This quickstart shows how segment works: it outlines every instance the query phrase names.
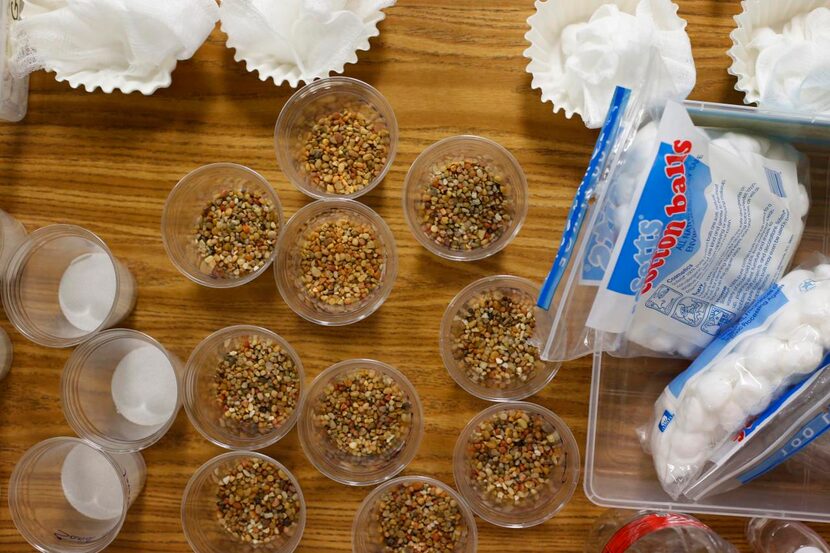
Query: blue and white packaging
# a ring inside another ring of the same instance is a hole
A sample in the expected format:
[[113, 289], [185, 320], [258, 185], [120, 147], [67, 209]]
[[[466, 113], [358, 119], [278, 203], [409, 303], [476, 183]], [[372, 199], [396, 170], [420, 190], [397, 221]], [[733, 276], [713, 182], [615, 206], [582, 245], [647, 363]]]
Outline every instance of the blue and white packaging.
[[[641, 355], [690, 358], [705, 347], [717, 332], [742, 313], [746, 306], [784, 273], [799, 242], [808, 206], [806, 159], [787, 143], [735, 132], [714, 131], [694, 126], [684, 108], [673, 98], [656, 98], [648, 81], [639, 90], [618, 89], [585, 176], [575, 196], [558, 251], [538, 301], [537, 343], [544, 360], [569, 361], [601, 350], [621, 358]], [[685, 178], [685, 197], [673, 193], [673, 182]], [[680, 150], [682, 140], [691, 140], [690, 152], [672, 152], [676, 141]], [[670, 256], [658, 245], [669, 230]], [[681, 162], [666, 168], [666, 156]], [[653, 75], [660, 75], [659, 64], [654, 64]]]
[[822, 368], [787, 390], [762, 413], [753, 418], [715, 453], [696, 482], [684, 491], [685, 496], [694, 501], [723, 493], [748, 483], [770, 472], [780, 465], [801, 452], [830, 429], [830, 360], [825, 356]]
[[726, 443], [749, 428], [762, 429], [799, 398], [799, 391], [809, 388], [794, 386], [808, 379], [825, 364], [830, 345], [830, 264], [822, 262], [812, 270], [800, 269], [792, 271], [753, 302], [741, 317], [716, 337], [692, 364], [668, 385], [655, 403], [652, 420], [644, 434], [644, 446], [652, 454], [656, 471], [663, 489], [675, 499], [688, 491], [700, 498], [708, 490], [696, 487], [706, 466], [724, 464], [740, 450], [742, 445], [731, 447]]
[[[660, 122], [648, 173], [638, 182], [627, 217], [587, 320], [587, 326], [615, 339], [610, 351], [622, 356], [646, 354], [693, 358], [723, 329], [739, 317], [748, 305], [782, 276], [790, 262], [800, 240], [809, 203], [804, 187], [798, 183], [798, 152], [774, 142], [744, 134], [730, 133], [715, 138], [694, 125], [684, 107], [676, 102], [667, 103]], [[627, 342], [632, 342], [640, 348], [630, 348]]]

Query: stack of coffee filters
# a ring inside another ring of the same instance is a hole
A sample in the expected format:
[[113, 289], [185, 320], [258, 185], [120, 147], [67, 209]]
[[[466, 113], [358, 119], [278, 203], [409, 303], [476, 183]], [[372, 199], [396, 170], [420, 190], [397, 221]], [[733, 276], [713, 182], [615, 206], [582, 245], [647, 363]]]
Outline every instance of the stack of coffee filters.
[[379, 34], [378, 23], [386, 17], [382, 10], [395, 4], [395, 0], [223, 0], [220, 7], [221, 28], [227, 35], [227, 46], [236, 50], [235, 59], [246, 64], [248, 71], [257, 71], [261, 80], [272, 79], [277, 86], [287, 82], [291, 87], [342, 72], [346, 63], [357, 63], [357, 51], [370, 49], [369, 39]]
[[26, 0], [20, 20], [13, 24], [10, 35], [13, 55], [11, 72], [19, 78], [41, 68], [54, 73], [57, 81], [67, 81], [74, 89], [83, 86], [89, 93], [99, 88], [108, 93], [117, 90], [127, 93], [138, 91], [147, 95], [171, 84], [171, 75], [179, 60], [189, 59], [202, 44], [213, 29], [218, 18], [218, 8], [214, 0], [168, 0], [160, 1], [134, 0]]

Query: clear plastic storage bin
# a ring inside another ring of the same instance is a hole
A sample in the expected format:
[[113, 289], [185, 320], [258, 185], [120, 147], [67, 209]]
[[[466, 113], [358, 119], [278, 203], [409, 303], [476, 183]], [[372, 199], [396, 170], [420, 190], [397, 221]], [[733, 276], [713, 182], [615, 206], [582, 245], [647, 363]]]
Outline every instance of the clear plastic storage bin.
[[[624, 359], [613, 357], [601, 351], [602, 337], [596, 336], [594, 342], [600, 345], [594, 355], [584, 485], [586, 496], [595, 504], [611, 507], [795, 519], [830, 522], [830, 473], [810, 467], [806, 457], [812, 453], [808, 450], [800, 457], [796, 456], [769, 473], [735, 490], [694, 503], [682, 500], [674, 501], [663, 491], [656, 476], [652, 458], [642, 450], [636, 430], [650, 421], [655, 401], [670, 380], [688, 366], [689, 361], [642, 357]], [[687, 101], [686, 106], [697, 126], [737, 129], [788, 140], [810, 158], [811, 184], [811, 206], [802, 240], [793, 264], [798, 265], [812, 252], [827, 252], [830, 239], [830, 119], [762, 112], [754, 108]]]

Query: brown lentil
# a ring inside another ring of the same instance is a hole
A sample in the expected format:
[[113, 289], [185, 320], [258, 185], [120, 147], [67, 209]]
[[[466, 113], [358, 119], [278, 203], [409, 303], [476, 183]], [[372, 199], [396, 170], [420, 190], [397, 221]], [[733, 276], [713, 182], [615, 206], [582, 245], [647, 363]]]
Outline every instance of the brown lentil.
[[383, 553], [454, 553], [465, 535], [461, 511], [455, 499], [446, 491], [429, 483], [414, 482], [394, 487], [379, 498], [374, 520], [379, 523], [384, 543]]
[[217, 518], [221, 526], [234, 537], [246, 543], [259, 544], [268, 543], [282, 536], [289, 537], [295, 533], [301, 508], [298, 491], [286, 473], [277, 467], [255, 457], [245, 458], [223, 471], [217, 468], [214, 473], [218, 483], [216, 503], [217, 507]]
[[562, 441], [557, 431], [548, 426], [541, 415], [517, 409], [500, 411], [490, 419], [481, 422], [472, 433], [468, 446], [468, 453], [470, 460], [470, 477], [473, 484], [482, 495], [497, 504], [518, 504], [536, 499], [541, 490], [549, 484], [555, 468], [563, 462], [563, 450]]
[[502, 176], [482, 160], [467, 159], [449, 163], [434, 170], [428, 186], [422, 191], [418, 207], [421, 229], [434, 242], [453, 251], [468, 251], [486, 247], [500, 238], [510, 225], [512, 219], [509, 195]]
[[385, 263], [377, 233], [371, 225], [343, 217], [322, 222], [310, 230], [301, 242], [299, 251], [301, 279], [307, 293], [311, 298], [329, 306], [348, 306], [364, 299], [380, 286]]
[[249, 191], [239, 190], [225, 190], [216, 195], [212, 201], [205, 207], [197, 222], [195, 243], [201, 260], [201, 268], [205, 273], [217, 278], [230, 278], [244, 276], [258, 271], [269, 259], [275, 247], [279, 230], [278, 213], [270, 199]]
[[238, 345], [228, 344], [228, 351], [218, 364], [212, 387], [217, 404], [222, 413], [220, 425], [247, 434], [266, 434], [281, 426], [295, 410], [300, 395], [300, 382], [298, 370], [291, 356], [277, 343], [270, 340], [252, 336], [241, 341]]
[[348, 195], [363, 189], [381, 174], [386, 164], [390, 145], [390, 136], [378, 113], [368, 106], [356, 104], [318, 118], [310, 130], [306, 132], [299, 154], [299, 161], [311, 184], [330, 194]]
[[454, 317], [451, 346], [453, 355], [468, 378], [474, 383], [488, 387], [501, 389], [518, 386], [532, 379], [543, 366], [538, 348], [530, 343], [535, 327], [534, 300], [520, 291], [486, 290], [469, 301]]
[[387, 454], [399, 448], [410, 427], [412, 406], [404, 392], [393, 378], [374, 369], [358, 369], [326, 385], [314, 409], [315, 423], [325, 434], [329, 441], [338, 451], [357, 457], [367, 457]]

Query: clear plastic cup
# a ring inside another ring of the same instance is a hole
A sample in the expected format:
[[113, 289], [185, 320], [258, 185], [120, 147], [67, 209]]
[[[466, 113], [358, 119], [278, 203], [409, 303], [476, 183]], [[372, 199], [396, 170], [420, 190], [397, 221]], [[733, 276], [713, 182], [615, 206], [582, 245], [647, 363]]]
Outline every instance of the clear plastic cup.
[[[368, 359], [352, 359], [335, 364], [318, 375], [309, 389], [298, 425], [300, 442], [309, 461], [324, 475], [343, 484], [359, 486], [376, 484], [391, 478], [403, 470], [412, 460], [417, 452], [423, 436], [423, 411], [416, 389], [401, 372], [384, 363]], [[358, 456], [338, 449], [315, 419], [315, 411], [327, 386], [338, 382], [362, 369], [373, 370], [392, 379], [404, 394], [409, 405], [410, 420], [405, 433], [392, 450], [379, 455]]]
[[[264, 328], [246, 325], [237, 325], [224, 328], [210, 335], [197, 345], [186, 364], [183, 390], [185, 410], [193, 426], [207, 439], [215, 444], [228, 449], [258, 450], [274, 444], [287, 434], [296, 423], [300, 415], [304, 398], [304, 371], [299, 355], [285, 339], [273, 332]], [[293, 412], [280, 426], [266, 433], [261, 433], [252, 428], [244, 428], [227, 424], [221, 407], [212, 388], [219, 364], [227, 353], [235, 349], [252, 337], [278, 344], [294, 362], [298, 376], [299, 395]]]
[[74, 225], [54, 225], [41, 228], [28, 235], [11, 258], [3, 280], [2, 297], [8, 318], [21, 333], [34, 342], [49, 347], [70, 347], [85, 341], [101, 330], [114, 326], [132, 311], [136, 298], [136, 287], [134, 279], [124, 263], [115, 258], [104, 242], [92, 232]]
[[[318, 80], [298, 90], [286, 103], [280, 113], [275, 129], [275, 148], [278, 163], [290, 182], [302, 192], [314, 198], [346, 198], [353, 199], [368, 193], [382, 181], [388, 172], [395, 158], [398, 138], [398, 125], [391, 105], [376, 89], [361, 81], [346, 77], [332, 77]], [[313, 183], [297, 157], [302, 147], [304, 134], [321, 118], [349, 106], [356, 106], [377, 120], [376, 126], [389, 132], [388, 151], [385, 164], [379, 174], [363, 188], [348, 194], [331, 193]]]
[[[502, 250], [517, 236], [526, 217], [528, 209], [528, 186], [523, 170], [514, 156], [502, 146], [488, 139], [470, 135], [462, 135], [444, 139], [430, 146], [419, 155], [413, 163], [404, 181], [403, 202], [405, 219], [416, 239], [429, 251], [443, 258], [455, 261], [474, 261], [486, 258]], [[422, 195], [428, 190], [435, 172], [450, 163], [462, 161], [475, 158], [493, 169], [494, 173], [502, 177], [506, 193], [505, 209], [512, 219], [500, 236], [485, 246], [468, 250], [456, 250], [439, 243], [428, 236], [422, 224], [419, 212], [422, 205]]]
[[7, 333], [0, 327], [0, 380], [4, 379], [9, 374], [13, 360], [13, 345]]
[[[551, 518], [569, 502], [574, 493], [579, 479], [580, 469], [580, 458], [578, 446], [570, 429], [564, 421], [553, 412], [536, 404], [525, 402], [500, 403], [482, 411], [471, 420], [462, 432], [456, 443], [453, 460], [453, 469], [455, 481], [460, 493], [469, 503], [474, 512], [488, 522], [498, 526], [512, 528], [526, 528], [540, 524]], [[473, 433], [481, 423], [505, 411], [518, 410], [542, 416], [546, 425], [544, 429], [548, 432], [558, 432], [563, 450], [563, 460], [550, 475], [547, 485], [536, 494], [534, 500], [510, 505], [501, 505], [492, 501], [476, 487], [470, 476], [469, 468], [471, 464], [469, 453], [469, 443]]]
[[[249, 553], [254, 551], [269, 553], [290, 553], [296, 549], [302, 537], [306, 522], [306, 507], [301, 488], [295, 477], [285, 466], [271, 458], [259, 453], [244, 451], [236, 451], [222, 454], [208, 461], [195, 472], [184, 490], [181, 509], [182, 524], [185, 537], [195, 553]], [[241, 541], [223, 527], [217, 519], [217, 496], [220, 474], [231, 469], [240, 461], [246, 458], [254, 458], [274, 466], [285, 473], [293, 484], [298, 493], [300, 507], [298, 519], [293, 532], [290, 536], [255, 545]]]
[[61, 380], [61, 399], [65, 416], [70, 425], [78, 435], [109, 451], [118, 452], [132, 452], [144, 449], [161, 439], [174, 422], [181, 405], [180, 376], [183, 371], [181, 362], [158, 342], [146, 334], [128, 329], [111, 329], [98, 334], [75, 349], [65, 365]]
[[267, 270], [275, 256], [276, 248], [271, 252], [269, 257], [258, 270], [239, 277], [213, 275], [198, 251], [196, 241], [198, 221], [206, 207], [213, 201], [217, 194], [231, 190], [251, 192], [269, 200], [276, 211], [278, 227], [278, 232], [282, 232], [283, 220], [282, 208], [278, 195], [265, 178], [248, 167], [231, 163], [215, 163], [197, 168], [183, 177], [171, 191], [166, 201], [162, 216], [161, 230], [164, 247], [173, 265], [184, 275], [195, 283], [212, 288], [228, 288], [240, 286], [252, 281]]
[[471, 394], [484, 400], [501, 402], [521, 400], [539, 392], [554, 378], [562, 363], [546, 362], [538, 358], [535, 375], [523, 382], [519, 381], [501, 386], [491, 385], [474, 381], [467, 373], [462, 354], [454, 350], [455, 337], [464, 330], [463, 323], [457, 317], [469, 312], [471, 301], [485, 293], [499, 292], [520, 301], [527, 302], [536, 317], [545, 316], [533, 308], [539, 295], [539, 288], [529, 280], [509, 275], [498, 275], [480, 279], [465, 287], [449, 304], [443, 317], [440, 332], [440, 351], [446, 369], [457, 384]]
[[9, 482], [9, 505], [11, 517], [20, 534], [37, 550], [52, 553], [94, 553], [104, 550], [118, 535], [130, 506], [142, 490], [146, 475], [146, 467], [142, 457], [139, 453], [121, 454], [107, 453], [78, 438], [58, 437], [39, 442], [25, 453], [14, 468]]
[[[391, 293], [397, 274], [398, 262], [394, 236], [386, 223], [375, 211], [355, 200], [319, 200], [305, 206], [291, 217], [279, 240], [277, 257], [274, 264], [274, 272], [278, 289], [283, 299], [294, 312], [309, 321], [326, 326], [340, 326], [354, 323], [364, 319], [379, 309]], [[350, 305], [330, 305], [309, 295], [302, 281], [303, 275], [301, 267], [300, 248], [302, 243], [310, 233], [324, 223], [341, 219], [370, 226], [377, 236], [384, 259], [382, 274], [379, 280], [380, 284], [365, 298]]]
[[5, 273], [6, 268], [13, 253], [22, 242], [26, 235], [26, 231], [24, 226], [12, 216], [4, 211], [0, 209], [0, 280]]
[[378, 503], [386, 493], [396, 488], [418, 483], [427, 484], [440, 488], [450, 495], [456, 501], [462, 516], [462, 536], [453, 553], [475, 553], [477, 549], [477, 528], [474, 514], [465, 500], [454, 489], [440, 481], [432, 478], [421, 476], [402, 476], [381, 484], [370, 493], [359, 507], [354, 520], [352, 530], [352, 553], [382, 553], [387, 550], [383, 535], [379, 524], [375, 519], [381, 515], [378, 508]]

